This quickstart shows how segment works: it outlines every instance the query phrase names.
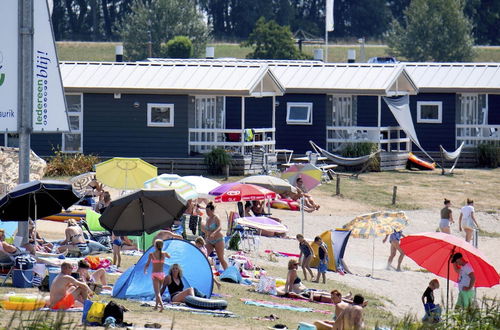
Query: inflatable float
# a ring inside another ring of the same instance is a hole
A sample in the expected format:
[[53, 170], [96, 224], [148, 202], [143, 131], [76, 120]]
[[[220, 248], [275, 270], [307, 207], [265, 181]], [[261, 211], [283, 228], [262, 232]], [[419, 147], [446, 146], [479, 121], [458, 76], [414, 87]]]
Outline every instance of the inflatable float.
[[270, 202], [270, 206], [273, 208], [278, 209], [290, 210], [294, 211], [298, 211], [300, 210], [300, 206], [298, 202], [291, 199], [285, 199], [281, 198], [283, 199], [277, 199]]
[[39, 309], [45, 306], [45, 301], [43, 298], [31, 295], [8, 294], [1, 303], [3, 308], [8, 310], [25, 311], [30, 311]]
[[245, 227], [249, 227], [258, 230], [261, 235], [266, 236], [273, 236], [276, 234], [283, 234], [288, 232], [288, 228], [284, 225], [268, 217], [261, 216], [259, 217], [247, 217], [237, 218], [234, 220], [237, 224]]
[[70, 219], [74, 219], [78, 221], [82, 218], [85, 219], [86, 217], [86, 209], [76, 209], [74, 210], [61, 212], [47, 217], [42, 218], [39, 220], [45, 220], [61, 222], [65, 222]]
[[436, 163], [431, 163], [419, 158], [412, 153], [409, 153], [409, 155], [407, 163], [407, 169], [416, 168], [420, 169], [421, 170], [434, 170], [436, 166]]
[[221, 310], [226, 309], [228, 304], [227, 301], [220, 299], [212, 299], [202, 298], [194, 296], [189, 296], [185, 297], [185, 302], [187, 306], [195, 308], [213, 310]]

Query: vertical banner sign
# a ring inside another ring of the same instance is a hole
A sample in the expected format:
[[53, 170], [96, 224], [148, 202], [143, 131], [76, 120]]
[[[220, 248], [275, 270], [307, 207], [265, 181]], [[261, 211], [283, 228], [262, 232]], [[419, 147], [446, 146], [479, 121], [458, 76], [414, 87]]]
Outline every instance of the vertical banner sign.
[[18, 18], [18, 0], [3, 0], [0, 12], [0, 105], [0, 132], [17, 132], [18, 110]]
[[334, 31], [334, 0], [326, 0], [326, 30], [330, 32], [333, 31]]
[[46, 0], [35, 0], [34, 5], [34, 63], [33, 67], [34, 71], [33, 112], [33, 132], [69, 132], [69, 127], [64, 92], [62, 84], [50, 17], [48, 5]]

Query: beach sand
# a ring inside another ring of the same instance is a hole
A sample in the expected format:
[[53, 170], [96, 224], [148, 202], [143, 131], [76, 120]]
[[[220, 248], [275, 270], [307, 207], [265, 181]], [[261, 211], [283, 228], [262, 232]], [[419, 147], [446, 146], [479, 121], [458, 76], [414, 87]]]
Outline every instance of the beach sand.
[[[374, 239], [365, 239], [349, 238], [344, 259], [348, 266], [356, 275], [341, 275], [331, 272], [327, 272], [327, 280], [335, 280], [357, 289], [363, 290], [385, 298], [385, 308], [396, 316], [401, 317], [408, 313], [422, 316], [423, 312], [421, 296], [431, 279], [437, 277], [431, 273], [423, 272], [417, 264], [407, 257], [402, 261], [403, 272], [385, 270], [390, 248], [389, 243], [382, 244], [383, 237]], [[318, 189], [312, 193], [321, 206], [320, 210], [311, 214], [305, 212], [305, 238], [312, 239], [326, 230], [340, 227], [360, 214], [376, 211], [373, 207], [340, 197], [333, 197]], [[428, 209], [405, 211], [411, 223], [404, 231], [405, 235], [437, 230], [439, 215], [439, 207]], [[296, 239], [283, 239], [260, 237], [259, 251], [255, 254], [255, 263], [265, 266], [271, 262], [263, 256], [266, 249], [299, 254], [298, 245]], [[479, 247], [496, 269], [500, 269], [500, 238], [481, 237], [479, 239]], [[296, 234], [301, 232], [301, 213], [290, 211], [272, 209], [273, 216], [280, 218], [289, 228], [289, 237], [294, 238]], [[38, 229], [42, 235], [48, 238], [63, 238], [66, 224], [47, 221], [38, 221]], [[481, 228], [489, 232], [499, 232], [500, 219], [498, 213], [490, 214], [478, 212], [477, 218]], [[235, 203], [216, 204], [216, 212], [222, 220], [224, 229], [226, 228], [226, 213], [236, 210]], [[493, 288], [481, 288], [477, 290], [478, 296], [500, 297], [500, 284]], [[438, 277], [442, 287], [435, 292], [436, 301], [440, 302], [446, 299], [446, 279]], [[280, 257], [278, 261], [283, 268], [283, 277], [285, 277], [288, 258]], [[454, 283], [450, 283], [450, 296], [457, 297], [458, 291]], [[458, 233], [458, 223], [452, 225], [452, 233], [464, 237], [463, 233]], [[374, 276], [367, 277], [372, 271], [372, 255], [374, 255]], [[453, 208], [455, 218], [459, 213], [459, 208]], [[111, 191], [114, 198], [118, 196], [116, 191]], [[396, 266], [397, 255], [392, 265]], [[454, 301], [450, 301], [450, 306], [454, 306]], [[335, 288], [334, 282], [331, 289]]]

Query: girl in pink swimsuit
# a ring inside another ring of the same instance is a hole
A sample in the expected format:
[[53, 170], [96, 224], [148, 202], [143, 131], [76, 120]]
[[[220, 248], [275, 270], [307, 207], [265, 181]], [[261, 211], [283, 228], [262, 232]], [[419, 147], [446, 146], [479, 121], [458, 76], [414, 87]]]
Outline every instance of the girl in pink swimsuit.
[[150, 263], [152, 263], [152, 278], [156, 301], [155, 310], [159, 307], [160, 313], [163, 309], [163, 304], [160, 291], [165, 277], [164, 268], [164, 264], [165, 258], [170, 258], [170, 255], [166, 252], [162, 252], [163, 245], [163, 241], [158, 239], [154, 241], [155, 251], [149, 254], [148, 260], [144, 268], [144, 273], [146, 274]]

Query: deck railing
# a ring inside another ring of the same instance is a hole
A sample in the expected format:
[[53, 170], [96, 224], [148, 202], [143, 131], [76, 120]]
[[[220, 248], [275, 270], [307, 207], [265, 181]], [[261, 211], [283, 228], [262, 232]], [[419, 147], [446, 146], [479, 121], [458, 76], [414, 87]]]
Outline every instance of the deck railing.
[[274, 153], [275, 145], [275, 128], [257, 128], [251, 129], [251, 134], [249, 129], [216, 129], [194, 128], [189, 128], [189, 152], [205, 153], [217, 147], [226, 149], [231, 152], [243, 154], [251, 154], [253, 149], [256, 147], [262, 147], [266, 153]]
[[379, 144], [380, 149], [388, 151], [402, 151], [406, 152], [411, 151], [411, 142], [403, 130], [399, 126], [393, 127], [372, 127], [350, 126], [327, 126], [327, 146], [328, 150], [335, 151], [340, 149], [343, 144], [350, 143], [355, 143], [370, 142]]
[[480, 125], [460, 124], [456, 124], [456, 142], [457, 148], [463, 141], [465, 146], [474, 147], [482, 143], [493, 143], [500, 144], [500, 125]]

